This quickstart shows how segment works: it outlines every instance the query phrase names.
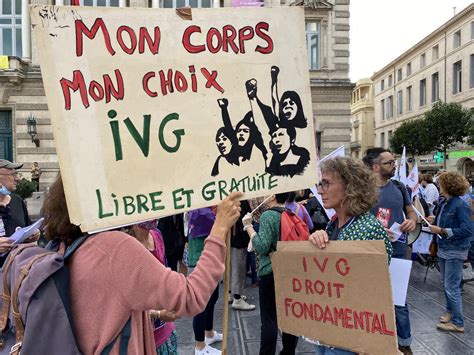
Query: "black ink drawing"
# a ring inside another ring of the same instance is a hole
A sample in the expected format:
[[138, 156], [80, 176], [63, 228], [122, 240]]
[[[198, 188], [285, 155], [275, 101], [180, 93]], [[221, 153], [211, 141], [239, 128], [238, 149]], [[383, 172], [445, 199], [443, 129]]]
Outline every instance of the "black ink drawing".
[[[245, 86], [251, 109], [237, 125], [233, 128], [228, 111], [228, 99], [218, 99], [224, 126], [219, 129], [216, 136], [216, 144], [219, 150], [220, 154], [215, 163], [211, 175], [215, 176], [219, 174], [219, 164], [223, 157], [229, 164], [238, 166], [247, 161], [251, 160], [254, 146], [260, 151], [263, 159], [262, 168], [270, 174], [278, 176], [287, 176], [302, 175], [310, 160], [309, 150], [296, 145], [297, 128], [307, 128], [307, 122], [299, 95], [294, 91], [285, 91], [280, 98], [278, 94], [278, 80], [279, 68], [274, 65], [271, 69], [271, 81], [272, 103], [271, 107], [263, 103], [258, 96], [257, 81], [252, 79], [246, 81]], [[260, 122], [264, 122], [268, 127], [270, 156], [261, 133], [256, 123], [258, 117]]]
[[[58, 34], [61, 33], [61, 29], [68, 28], [73, 24], [75, 20], [81, 19], [81, 17], [75, 9], [62, 10], [56, 6], [38, 5], [33, 7], [32, 11], [37, 10], [40, 21], [39, 25], [43, 28], [48, 28], [50, 32], [48, 33], [52, 37], [58, 37]], [[33, 28], [37, 26], [37, 23], [32, 23]], [[71, 23], [70, 19], [71, 14], [73, 20]]]

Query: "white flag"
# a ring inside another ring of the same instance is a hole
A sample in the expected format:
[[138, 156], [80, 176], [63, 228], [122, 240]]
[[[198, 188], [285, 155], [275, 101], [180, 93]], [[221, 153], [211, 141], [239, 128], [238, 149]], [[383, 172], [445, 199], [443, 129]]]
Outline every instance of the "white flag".
[[[321, 174], [319, 166], [319, 163], [332, 158], [339, 157], [344, 157], [345, 155], [345, 149], [344, 145], [343, 145], [333, 151], [323, 158], [318, 161], [318, 177], [321, 178]], [[316, 198], [320, 204], [324, 209], [323, 203], [321, 197], [317, 191], [317, 189], [314, 185], [313, 187], [310, 187], [310, 189], [313, 194]], [[325, 209], [326, 215], [330, 220], [335, 213], [335, 209]]]
[[400, 176], [399, 178], [399, 163], [397, 159], [395, 162], [395, 171], [393, 177], [390, 179], [395, 180], [399, 180]]
[[406, 185], [407, 184], [407, 180], [406, 161], [406, 149], [404, 145], [403, 147], [403, 151], [402, 156], [400, 161], [399, 172], [399, 181]]
[[412, 192], [412, 196], [413, 196], [418, 192], [419, 184], [419, 175], [417, 163], [415, 163], [409, 175], [408, 175], [406, 184], [411, 188]]

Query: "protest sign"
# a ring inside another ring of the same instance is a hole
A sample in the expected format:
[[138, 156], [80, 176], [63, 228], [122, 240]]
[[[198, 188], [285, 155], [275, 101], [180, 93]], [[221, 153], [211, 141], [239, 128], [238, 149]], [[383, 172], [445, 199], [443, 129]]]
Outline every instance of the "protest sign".
[[279, 242], [276, 253], [272, 256], [272, 265], [274, 273], [278, 323], [279, 328], [286, 332], [317, 340], [324, 344], [351, 350], [357, 353], [370, 354], [397, 354], [397, 339], [387, 256], [383, 241], [332, 241], [323, 249], [319, 249], [310, 242]]
[[304, 188], [316, 182], [316, 158], [303, 9], [295, 7], [251, 9], [240, 8], [190, 9], [190, 16], [179, 15], [174, 9], [63, 7], [36, 5], [31, 7], [33, 33], [38, 44], [43, 79], [71, 221], [85, 231], [94, 231], [213, 205], [235, 190], [244, 192], [247, 198]]

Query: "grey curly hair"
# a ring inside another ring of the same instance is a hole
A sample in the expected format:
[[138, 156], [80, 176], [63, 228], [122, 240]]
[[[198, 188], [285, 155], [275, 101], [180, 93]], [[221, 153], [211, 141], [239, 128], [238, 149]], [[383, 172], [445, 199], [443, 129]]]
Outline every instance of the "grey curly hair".
[[377, 201], [379, 192], [376, 176], [362, 161], [347, 157], [338, 157], [322, 162], [320, 166], [322, 172], [328, 172], [338, 176], [342, 179], [344, 185], [346, 190], [346, 195], [343, 202], [346, 204], [346, 212], [353, 216], [362, 214], [369, 211], [373, 207]]

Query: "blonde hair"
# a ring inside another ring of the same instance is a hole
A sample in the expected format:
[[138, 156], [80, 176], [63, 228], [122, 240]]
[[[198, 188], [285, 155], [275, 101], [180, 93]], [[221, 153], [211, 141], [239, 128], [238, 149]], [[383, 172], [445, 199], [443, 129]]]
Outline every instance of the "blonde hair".
[[376, 176], [362, 161], [347, 157], [338, 157], [322, 162], [320, 166], [322, 171], [332, 173], [340, 177], [345, 187], [345, 194], [344, 201], [346, 204], [346, 212], [350, 215], [359, 215], [369, 211], [374, 206], [377, 201], [379, 192]]

